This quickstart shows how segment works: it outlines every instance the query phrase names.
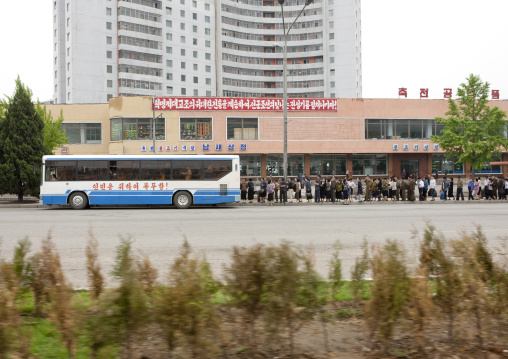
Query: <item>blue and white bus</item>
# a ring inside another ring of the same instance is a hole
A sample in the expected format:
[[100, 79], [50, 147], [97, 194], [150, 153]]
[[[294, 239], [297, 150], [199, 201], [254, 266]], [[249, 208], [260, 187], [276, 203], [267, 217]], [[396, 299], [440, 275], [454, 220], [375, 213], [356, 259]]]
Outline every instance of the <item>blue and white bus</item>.
[[220, 156], [216, 155], [140, 155], [136, 156], [118, 155], [90, 155], [86, 156], [70, 155], [52, 155], [43, 157], [42, 179], [40, 193], [40, 203], [44, 205], [69, 205], [74, 209], [83, 209], [91, 206], [110, 205], [167, 205], [172, 204], [179, 208], [187, 208], [192, 204], [216, 204], [240, 201], [240, 179], [239, 156], [235, 155]]

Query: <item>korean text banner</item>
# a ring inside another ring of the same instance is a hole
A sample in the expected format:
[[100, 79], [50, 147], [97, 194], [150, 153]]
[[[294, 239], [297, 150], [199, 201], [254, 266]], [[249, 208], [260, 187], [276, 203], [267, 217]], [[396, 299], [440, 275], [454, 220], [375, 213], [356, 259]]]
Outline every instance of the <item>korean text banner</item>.
[[[283, 111], [283, 100], [275, 98], [274, 99], [260, 98], [154, 98], [154, 110], [198, 110], [253, 111]], [[288, 111], [337, 111], [337, 99], [308, 99], [288, 99], [287, 104]]]

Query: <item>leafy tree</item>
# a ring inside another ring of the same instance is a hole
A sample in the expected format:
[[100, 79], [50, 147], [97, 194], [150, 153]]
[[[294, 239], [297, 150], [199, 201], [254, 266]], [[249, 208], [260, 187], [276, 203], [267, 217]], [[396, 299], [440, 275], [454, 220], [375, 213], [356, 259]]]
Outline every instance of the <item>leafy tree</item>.
[[61, 125], [64, 120], [63, 115], [63, 110], [61, 110], [58, 119], [54, 122], [51, 112], [46, 110], [46, 106], [41, 106], [39, 101], [36, 106], [36, 110], [39, 115], [42, 119], [44, 123], [43, 134], [43, 138], [44, 152], [47, 156], [53, 154], [53, 149], [69, 142], [69, 140], [64, 131], [61, 130]]
[[480, 169], [485, 162], [490, 162], [493, 156], [499, 155], [503, 147], [508, 149], [508, 139], [503, 135], [504, 128], [508, 123], [506, 119], [506, 113], [497, 107], [491, 108], [488, 104], [489, 89], [490, 85], [488, 82], [482, 82], [479, 76], [471, 74], [466, 80], [467, 82], [461, 84], [457, 91], [459, 100], [448, 99], [449, 110], [446, 114], [448, 118], [436, 118], [437, 122], [446, 125], [439, 136], [431, 136], [431, 140], [441, 146], [449, 158], [454, 158], [460, 163], [468, 163], [473, 171]]
[[16, 89], [13, 97], [2, 103], [0, 122], [0, 194], [10, 193], [18, 195], [18, 200], [22, 201], [24, 194], [38, 196], [39, 192], [41, 159], [44, 154], [43, 136], [42, 132], [44, 124], [31, 100], [32, 93], [29, 88], [25, 87], [18, 77], [16, 81]]

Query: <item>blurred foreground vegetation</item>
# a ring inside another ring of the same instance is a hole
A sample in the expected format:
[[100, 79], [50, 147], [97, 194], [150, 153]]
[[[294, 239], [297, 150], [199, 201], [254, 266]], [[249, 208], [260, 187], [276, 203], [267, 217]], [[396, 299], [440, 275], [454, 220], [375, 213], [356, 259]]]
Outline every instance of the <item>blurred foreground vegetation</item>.
[[[98, 242], [90, 232], [86, 250], [88, 283], [88, 291], [73, 291], [62, 270], [59, 257], [50, 234], [43, 240], [40, 252], [31, 255], [29, 239], [20, 240], [11, 261], [0, 261], [0, 358], [144, 358], [154, 357], [177, 358], [225, 358], [304, 357], [295, 336], [308, 323], [318, 325], [322, 343], [322, 356], [341, 354], [329, 345], [334, 322], [352, 317], [364, 322], [364, 354], [371, 356], [379, 355], [417, 357], [435, 357], [436, 350], [457, 348], [497, 353], [508, 338], [492, 334], [508, 326], [508, 258], [505, 251], [496, 251], [495, 257], [489, 249], [486, 238], [479, 227], [471, 233], [461, 232], [456, 239], [446, 239], [428, 224], [424, 233], [412, 235], [419, 245], [419, 263], [410, 263], [405, 249], [399, 242], [388, 240], [382, 245], [369, 246], [364, 239], [362, 255], [356, 258], [348, 282], [342, 278], [340, 241], [333, 245], [327, 278], [320, 277], [315, 271], [313, 249], [297, 247], [287, 241], [272, 245], [257, 244], [250, 247], [232, 247], [230, 262], [224, 266], [223, 281], [216, 280], [204, 256], [194, 252], [185, 240], [166, 278], [161, 279], [145, 255], [134, 253], [131, 238], [121, 238], [116, 251], [115, 265], [111, 273], [119, 284], [114, 288], [105, 287], [103, 271], [98, 262], [99, 253]], [[156, 337], [162, 345], [164, 352], [152, 357], [146, 337]], [[404, 339], [404, 353], [400, 349], [400, 336]], [[436, 332], [436, 324], [442, 328]]]

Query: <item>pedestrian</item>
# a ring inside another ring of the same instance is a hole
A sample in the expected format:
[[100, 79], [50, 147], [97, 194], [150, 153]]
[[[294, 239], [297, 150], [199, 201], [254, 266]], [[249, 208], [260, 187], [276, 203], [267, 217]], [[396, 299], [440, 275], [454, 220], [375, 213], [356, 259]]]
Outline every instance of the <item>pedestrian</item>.
[[312, 202], [313, 197], [312, 194], [312, 186], [311, 182], [309, 178], [306, 178], [305, 185], [306, 198], [308, 202]]
[[392, 200], [390, 201], [394, 201], [396, 200], [397, 184], [394, 177], [391, 177], [389, 183], [389, 198]]
[[365, 187], [366, 191], [365, 198], [366, 201], [370, 201], [371, 199], [372, 181], [369, 175], [367, 175], [365, 181]]
[[280, 196], [280, 202], [282, 203], [286, 203], [287, 201], [287, 184], [284, 178], [282, 178], [279, 180]]
[[419, 192], [419, 201], [424, 201], [424, 183], [422, 179], [422, 178], [419, 177], [417, 181], [418, 188]]
[[296, 202], [302, 202], [301, 199], [301, 181], [299, 177], [296, 181], [295, 186], [295, 196]]
[[359, 201], [359, 202], [363, 202], [363, 186], [360, 178], [357, 178], [357, 189], [358, 187], [357, 193]]
[[489, 187], [490, 181], [488, 177], [486, 177], [484, 181], [484, 191], [485, 199], [488, 200], [490, 199]]
[[344, 202], [343, 203], [344, 205], [348, 205], [349, 203], [349, 187], [347, 178], [343, 180], [342, 187], [342, 194]]
[[474, 187], [474, 183], [472, 178], [469, 178], [468, 187], [468, 200], [474, 200], [473, 191]]
[[254, 196], [254, 184], [251, 178], [249, 178], [248, 185], [248, 197], [249, 203], [252, 203]]
[[402, 179], [406, 179], [406, 171], [404, 168], [401, 175], [402, 177]]
[[449, 182], [448, 197], [451, 200], [455, 200], [454, 193], [454, 185], [453, 178], [451, 178]]
[[396, 185], [396, 201], [400, 201], [399, 200], [401, 196], [401, 179], [399, 179], [396, 175], [395, 179]]
[[337, 181], [335, 176], [333, 176], [330, 183], [330, 188], [331, 202], [333, 203], [337, 202], [336, 201]]
[[480, 190], [480, 186], [479, 179], [477, 178], [475, 178], [475, 181], [473, 187], [473, 195], [474, 199], [479, 200], [480, 198], [480, 194], [479, 196]]
[[279, 184], [277, 180], [274, 180], [274, 201], [276, 204], [279, 200]]
[[267, 183], [264, 178], [261, 178], [260, 185], [259, 195], [258, 198], [258, 202], [263, 203], [265, 203], [266, 197], [266, 191]]
[[443, 181], [441, 187], [441, 199], [446, 200], [447, 200], [447, 193], [449, 189], [449, 183], [446, 176], [443, 179]]
[[382, 193], [383, 201], [387, 201], [388, 200], [389, 190], [390, 186], [387, 179], [386, 178], [382, 180], [382, 185], [381, 183], [382, 189]]
[[424, 188], [423, 193], [424, 201], [428, 200], [427, 199], [428, 189], [429, 184], [428, 177], [424, 177], [423, 181], [424, 183]]
[[320, 202], [320, 198], [321, 186], [322, 183], [320, 175], [319, 174], [314, 182], [314, 184], [315, 192], [314, 190], [315, 201], [316, 203]]
[[429, 187], [429, 196], [433, 197], [431, 201], [435, 201], [435, 197], [437, 197], [437, 193], [435, 187], [436, 189], [436, 181], [432, 175], [430, 180]]
[[288, 201], [291, 202], [292, 202], [294, 198], [295, 187], [295, 183], [291, 178], [289, 179], [288, 180], [287, 187]]
[[354, 188], [356, 188], [356, 186], [354, 182], [353, 178], [350, 178], [348, 184], [349, 189], [350, 193], [350, 201], [353, 201], [354, 197]]
[[268, 196], [267, 201], [267, 205], [269, 206], [273, 206], [274, 196], [274, 189], [275, 187], [271, 180], [268, 180], [268, 183], [266, 188], [267, 196]]
[[241, 181], [240, 185], [241, 197], [241, 202], [246, 203], [247, 199], [247, 192], [248, 186], [246, 180], [245, 182], [245, 178], [242, 178]]
[[457, 182], [456, 199], [457, 200], [463, 199], [461, 200], [464, 201], [463, 188], [463, 182], [460, 176], [459, 175]]

